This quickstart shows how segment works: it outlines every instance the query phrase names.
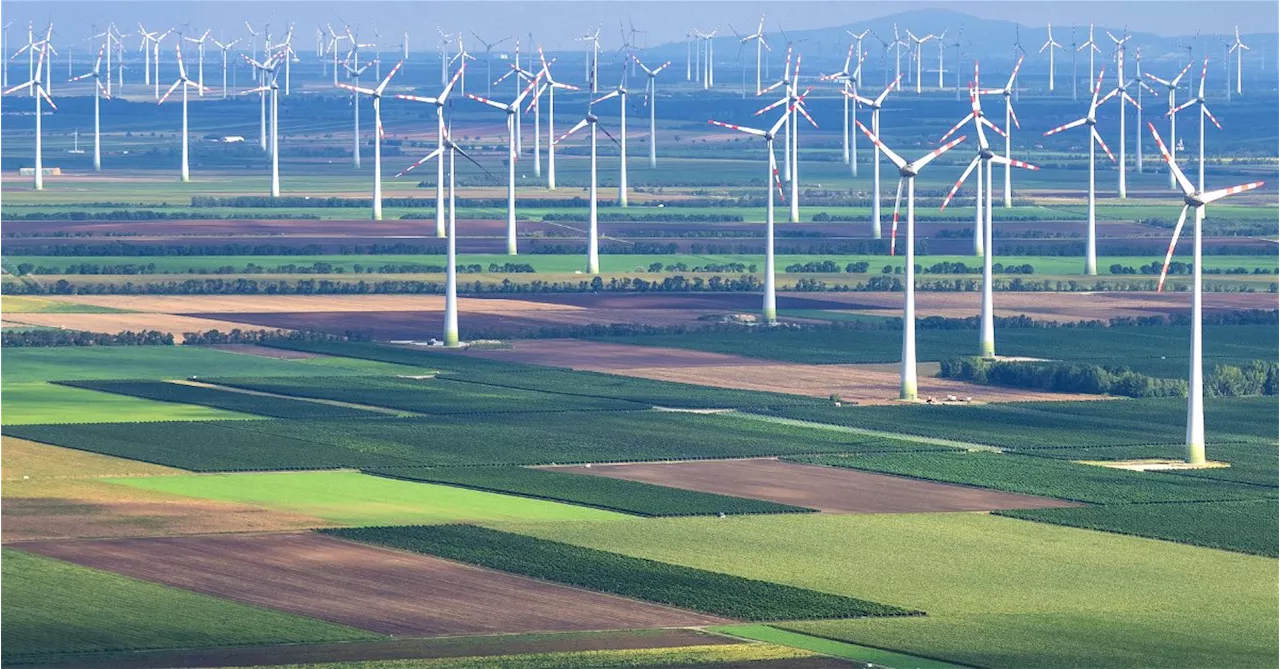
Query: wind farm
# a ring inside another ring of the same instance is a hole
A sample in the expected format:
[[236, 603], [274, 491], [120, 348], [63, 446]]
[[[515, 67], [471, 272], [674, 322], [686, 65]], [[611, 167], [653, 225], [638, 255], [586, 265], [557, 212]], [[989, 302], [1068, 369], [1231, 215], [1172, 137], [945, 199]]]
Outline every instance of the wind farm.
[[1267, 667], [1276, 659], [1280, 360], [1277, 170], [1277, 8], [1263, 3], [1096, 3], [922, 6], [881, 3], [448, 2], [14, 3], [5, 4], [0, 112], [0, 393], [4, 666], [287, 666], [895, 668]]

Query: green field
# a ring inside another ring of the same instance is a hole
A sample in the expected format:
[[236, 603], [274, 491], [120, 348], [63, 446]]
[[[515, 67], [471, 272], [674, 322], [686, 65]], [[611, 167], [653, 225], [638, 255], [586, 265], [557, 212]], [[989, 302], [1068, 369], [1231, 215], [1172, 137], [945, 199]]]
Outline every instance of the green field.
[[326, 530], [321, 532], [347, 539], [428, 554], [541, 579], [742, 620], [760, 620], [842, 618], [869, 616], [912, 616], [920, 613], [899, 607], [758, 580], [745, 579], [718, 572], [684, 567], [469, 525], [384, 527]]
[[456, 487], [413, 482], [351, 472], [292, 472], [288, 473], [229, 474], [126, 478], [110, 479], [111, 483], [194, 497], [261, 506], [321, 518], [346, 525], [422, 524], [455, 522], [605, 520], [625, 517], [609, 511], [522, 497], [518, 497]]
[[[388, 415], [356, 408], [286, 398], [249, 394], [213, 388], [160, 381], [134, 381], [89, 380], [85, 381], [60, 381], [55, 384], [99, 392], [171, 403], [204, 406], [223, 410], [274, 418], [301, 419], [372, 418]], [[350, 382], [358, 383], [358, 377], [351, 377]]]
[[807, 514], [796, 516], [756, 516], [721, 519], [656, 519], [617, 522], [504, 525], [503, 529], [587, 547], [924, 610], [927, 617], [797, 623], [788, 627], [854, 643], [982, 667], [1103, 667], [1273, 666], [1277, 651], [1276, 560], [1267, 558], [977, 514], [832, 515]]
[[[1187, 375], [1190, 331], [1186, 326], [1122, 326], [1101, 330], [1089, 328], [1021, 328], [996, 326], [996, 344], [999, 355], [1033, 357], [1074, 362], [1124, 366], [1145, 374], [1168, 378], [1183, 378]], [[723, 332], [599, 337], [606, 342], [690, 349], [809, 364], [886, 363], [900, 360], [902, 339], [901, 330], [823, 330], [763, 329]], [[1274, 360], [1280, 353], [1276, 343], [1280, 333], [1275, 325], [1210, 326], [1204, 328], [1204, 356], [1207, 369], [1216, 364], [1242, 365], [1254, 360]], [[978, 354], [978, 329], [917, 329], [918, 360], [935, 361]], [[979, 299], [975, 296], [975, 316]]]
[[119, 313], [125, 310], [108, 307], [72, 303], [17, 296], [4, 296], [0, 301], [0, 311], [7, 313]]
[[24, 553], [15, 549], [3, 550], [3, 575], [5, 587], [5, 613], [0, 628], [4, 634], [3, 658], [6, 664], [60, 654], [145, 649], [214, 647], [236, 645], [350, 641], [381, 638], [375, 634], [317, 620], [259, 608]]
[[813, 511], [806, 508], [760, 500], [728, 496], [599, 476], [591, 476], [552, 470], [521, 467], [469, 467], [425, 468], [366, 468], [366, 473], [408, 480], [448, 484], [482, 490], [564, 502], [612, 510], [642, 516], [671, 516], [764, 513], [791, 513]]
[[249, 390], [283, 395], [341, 401], [361, 405], [391, 408], [421, 414], [474, 414], [501, 412], [512, 412], [618, 410], [634, 410], [648, 407], [635, 403], [607, 398], [570, 399], [558, 394], [455, 381], [448, 378], [346, 377], [275, 378], [268, 377], [208, 379], [211, 383]]
[[648, 411], [620, 412], [565, 412], [556, 413], [486, 414], [481, 421], [466, 415], [423, 418], [315, 421], [256, 420], [242, 421], [3, 426], [3, 434], [45, 443], [205, 472], [276, 469], [315, 469], [414, 466], [523, 465], [703, 458], [724, 458], [819, 453], [880, 452], [939, 448], [889, 438], [755, 420], [744, 420], [737, 416]]
[[712, 631], [753, 640], [790, 646], [877, 666], [890, 667], [909, 667], [913, 669], [960, 669], [959, 665], [915, 656], [910, 656], [899, 653], [799, 633], [762, 624], [740, 624], [710, 627]]
[[54, 380], [122, 379], [174, 379], [220, 375], [330, 376], [348, 374], [368, 374], [423, 373], [420, 369], [407, 369], [396, 365], [348, 358], [318, 358], [306, 360], [284, 360], [237, 354], [200, 347], [168, 346], [121, 346], [113, 347], [6, 348], [0, 353], [0, 376], [5, 390], [3, 424], [210, 420], [253, 417], [248, 415], [194, 406], [100, 393], [47, 383]]

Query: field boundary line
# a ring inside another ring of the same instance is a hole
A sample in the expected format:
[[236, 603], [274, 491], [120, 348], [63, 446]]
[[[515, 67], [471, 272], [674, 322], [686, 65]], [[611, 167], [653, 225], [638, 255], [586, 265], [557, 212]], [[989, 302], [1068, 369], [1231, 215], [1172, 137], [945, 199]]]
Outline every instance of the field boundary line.
[[732, 416], [793, 426], [828, 430], [868, 436], [890, 438], [898, 440], [954, 448], [959, 450], [1004, 453], [1004, 449], [994, 446], [982, 444], [900, 433], [838, 425], [733, 410], [725, 413]]
[[312, 398], [259, 391], [207, 382], [187, 379], [176, 379], [166, 381], [178, 385], [184, 385], [211, 389], [254, 396], [261, 396], [307, 402], [344, 408], [350, 408], [385, 414], [395, 417], [424, 417], [428, 414], [423, 414], [373, 405], [369, 405], [318, 398]]

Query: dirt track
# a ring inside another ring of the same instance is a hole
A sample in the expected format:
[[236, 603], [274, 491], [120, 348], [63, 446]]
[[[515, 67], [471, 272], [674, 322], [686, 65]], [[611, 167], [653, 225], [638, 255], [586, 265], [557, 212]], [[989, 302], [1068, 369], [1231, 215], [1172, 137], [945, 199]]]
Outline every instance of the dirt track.
[[766, 500], [839, 513], [900, 513], [982, 511], [1005, 509], [1048, 508], [1078, 506], [1072, 503], [1049, 498], [1012, 494], [976, 488], [951, 485], [840, 468], [797, 464], [765, 459], [746, 460], [577, 466], [563, 468], [576, 473], [603, 476], [713, 493]]
[[305, 615], [381, 633], [408, 636], [622, 629], [716, 624], [723, 619], [530, 579], [435, 558], [371, 547], [313, 534], [270, 534], [210, 537], [23, 543], [22, 550], [247, 603]]

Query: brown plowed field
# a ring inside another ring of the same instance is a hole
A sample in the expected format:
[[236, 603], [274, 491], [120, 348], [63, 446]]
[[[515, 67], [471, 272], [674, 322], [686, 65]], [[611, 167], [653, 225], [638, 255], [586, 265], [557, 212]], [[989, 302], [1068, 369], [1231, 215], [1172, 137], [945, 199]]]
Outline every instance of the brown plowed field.
[[582, 651], [671, 648], [744, 643], [740, 640], [690, 629], [655, 629], [615, 632], [565, 633], [546, 635], [513, 635], [396, 639], [384, 641], [319, 644], [298, 644], [268, 647], [234, 647], [205, 650], [148, 651], [89, 658], [77, 658], [76, 662], [58, 664], [59, 669], [99, 668], [124, 669], [143, 669], [259, 666], [489, 656]]
[[1063, 500], [998, 492], [979, 488], [952, 485], [841, 468], [798, 464], [766, 459], [742, 460], [576, 466], [562, 468], [577, 473], [616, 478], [713, 493], [772, 501], [839, 513], [899, 513], [985, 511], [1005, 509], [1050, 508], [1079, 506]]
[[720, 618], [530, 579], [435, 558], [372, 547], [312, 534], [263, 534], [237, 536], [29, 543], [22, 550], [233, 600], [309, 616], [380, 633], [415, 636], [696, 626], [725, 622]]

